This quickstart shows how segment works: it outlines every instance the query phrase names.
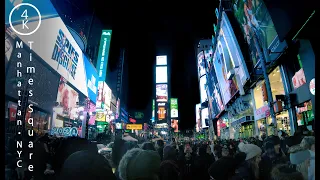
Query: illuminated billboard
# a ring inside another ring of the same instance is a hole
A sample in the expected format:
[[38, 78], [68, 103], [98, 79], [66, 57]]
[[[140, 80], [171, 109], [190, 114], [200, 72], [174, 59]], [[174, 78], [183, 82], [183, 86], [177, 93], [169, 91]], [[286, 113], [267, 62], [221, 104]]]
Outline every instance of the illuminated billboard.
[[167, 84], [157, 84], [156, 87], [156, 102], [168, 102], [168, 88]]
[[178, 99], [176, 98], [170, 98], [170, 108], [171, 114], [170, 112], [171, 118], [178, 118]]
[[159, 121], [166, 120], [167, 116], [167, 110], [166, 106], [158, 106], [158, 113], [157, 111], [158, 115], [158, 119]]
[[266, 50], [264, 53], [267, 61], [272, 61], [276, 59], [280, 54], [276, 52], [281, 52], [285, 49], [287, 45], [285, 41], [280, 43], [280, 41], [273, 22], [271, 17], [263, 1], [263, 0], [250, 1], [250, 0], [246, 1], [240, 0], [233, 0], [234, 8], [234, 14], [238, 22], [241, 26], [242, 31], [251, 51], [251, 58], [255, 66], [259, 60], [257, 50], [254, 43], [253, 34], [256, 34], [259, 40], [259, 45], [257, 45], [262, 47], [260, 48]]
[[174, 132], [179, 132], [179, 121], [176, 119], [172, 119], [171, 122], [171, 129], [172, 127]]
[[156, 56], [156, 65], [167, 65], [167, 56], [165, 55], [161, 56]]
[[167, 67], [165, 66], [158, 66], [160, 67], [156, 67], [156, 83], [167, 83]]
[[206, 119], [209, 119], [208, 108], [205, 108], [201, 110], [201, 127], [203, 128], [207, 128], [208, 126], [206, 124]]
[[204, 53], [202, 50], [198, 55], [198, 64], [197, 62], [198, 66], [198, 74], [199, 78], [204, 75], [206, 74], [205, 66], [205, 62], [204, 57], [205, 59]]
[[196, 130], [198, 133], [201, 128], [201, 119], [200, 115], [201, 111], [201, 104], [196, 104], [195, 110], [196, 116]]
[[98, 56], [97, 65], [96, 67], [98, 72], [99, 80], [100, 81], [105, 81], [106, 77], [107, 68], [108, 62], [109, 51], [111, 39], [112, 30], [102, 30], [100, 42]]
[[104, 82], [100, 81], [98, 83], [98, 92], [96, 104], [96, 108], [99, 109], [110, 110], [112, 94], [112, 92], [108, 85]]
[[207, 75], [203, 76], [200, 78], [200, 84], [199, 82], [200, 86], [200, 97], [201, 103], [206, 101], [207, 97], [206, 88], [207, 81], [206, 76]]
[[153, 123], [155, 119], [155, 101], [153, 98], [152, 103], [152, 118], [151, 119]]

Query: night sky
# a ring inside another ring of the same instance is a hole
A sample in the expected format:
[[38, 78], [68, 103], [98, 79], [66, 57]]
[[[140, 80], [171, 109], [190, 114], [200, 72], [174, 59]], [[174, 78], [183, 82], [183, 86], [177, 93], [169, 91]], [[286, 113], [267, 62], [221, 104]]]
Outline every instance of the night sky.
[[195, 104], [200, 102], [197, 75], [195, 45], [200, 39], [210, 38], [213, 33], [213, 24], [216, 20], [214, 11], [218, 4], [218, 1], [206, 1], [202, 0], [198, 1], [185, 1], [185, 4], [173, 2], [168, 0], [162, 1], [128, 1], [130, 0], [122, 1], [115, 0], [114, 2], [103, 2], [109, 6], [101, 4], [94, 5], [97, 7], [103, 6], [104, 8], [95, 8], [96, 14], [101, 20], [106, 28], [112, 28], [113, 32], [109, 59], [111, 68], [114, 67], [119, 56], [119, 48], [125, 46], [127, 53], [129, 72], [128, 106], [129, 110], [134, 109], [143, 111], [150, 109], [154, 83], [154, 68], [156, 55], [168, 54], [168, 61], [171, 61], [171, 97], [175, 97], [179, 99], [180, 122], [180, 129], [193, 128], [195, 121]]

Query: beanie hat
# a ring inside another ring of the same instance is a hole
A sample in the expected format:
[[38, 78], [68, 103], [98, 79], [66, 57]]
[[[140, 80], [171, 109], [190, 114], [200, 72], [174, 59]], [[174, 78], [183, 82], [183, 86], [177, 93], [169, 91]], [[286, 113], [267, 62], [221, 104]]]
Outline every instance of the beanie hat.
[[305, 136], [301, 142], [300, 145], [301, 147], [306, 149], [310, 149], [313, 144], [315, 144], [315, 137], [313, 136]]
[[274, 149], [274, 145], [273, 142], [267, 141], [269, 142], [266, 142], [265, 146], [265, 150], [272, 149]]
[[256, 145], [252, 144], [245, 144], [242, 142], [240, 143], [239, 143], [238, 147], [240, 151], [246, 153], [246, 160], [252, 159], [254, 157], [260, 154], [261, 154], [262, 151], [261, 148]]
[[154, 175], [159, 173], [160, 169], [160, 162], [161, 162], [159, 154], [155, 151], [145, 150], [143, 150], [139, 148], [136, 148], [129, 150], [122, 158], [119, 165], [119, 175], [122, 180], [144, 179], [152, 178]]
[[295, 165], [303, 163], [305, 161], [310, 158], [310, 152], [307, 150], [302, 150], [304, 151], [293, 152], [295, 153], [290, 153], [290, 160], [291, 164], [295, 164]]
[[108, 179], [112, 180], [116, 180], [116, 179], [108, 162], [102, 155], [89, 151], [77, 151], [69, 156], [64, 162], [62, 170], [58, 179], [65, 180], [73, 179], [82, 180], [92, 179], [101, 180]]

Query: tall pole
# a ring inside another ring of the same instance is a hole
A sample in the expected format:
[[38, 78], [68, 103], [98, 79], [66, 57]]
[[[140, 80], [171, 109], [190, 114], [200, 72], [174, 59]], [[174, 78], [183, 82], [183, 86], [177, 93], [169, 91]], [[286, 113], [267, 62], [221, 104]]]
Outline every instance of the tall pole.
[[[268, 105], [270, 110], [270, 114], [272, 119], [272, 122], [274, 126], [274, 135], [276, 135], [277, 129], [277, 125], [275, 113], [274, 109], [274, 105], [272, 93], [270, 84], [269, 77], [267, 73], [266, 61], [263, 53], [260, 48], [257, 36], [255, 32], [253, 32], [253, 38], [256, 50], [257, 50], [259, 57], [261, 66], [263, 73], [263, 74], [265, 81], [266, 88], [268, 99]], [[266, 120], [266, 124], [268, 124], [267, 119]]]

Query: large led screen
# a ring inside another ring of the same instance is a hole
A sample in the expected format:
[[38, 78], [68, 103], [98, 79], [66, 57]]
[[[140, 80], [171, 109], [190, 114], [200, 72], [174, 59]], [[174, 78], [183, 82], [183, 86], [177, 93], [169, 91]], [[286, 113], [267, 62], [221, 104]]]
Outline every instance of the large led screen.
[[196, 116], [196, 130], [198, 133], [201, 128], [201, 119], [200, 115], [201, 111], [201, 104], [196, 104], [195, 110]]
[[77, 106], [79, 102], [79, 94], [67, 84], [65, 79], [63, 78], [60, 79], [60, 85], [59, 83], [57, 98], [56, 102], [58, 103], [56, 107], [54, 107], [54, 112], [63, 117], [66, 117], [70, 119], [74, 120], [78, 117], [75, 117], [76, 112], [75, 114], [73, 111], [77, 111]]
[[210, 118], [209, 117], [208, 114], [209, 116], [208, 112], [208, 108], [204, 108], [206, 109], [202, 109], [201, 114], [201, 124], [202, 128], [207, 128], [208, 126], [206, 124], [206, 119]]
[[156, 101], [159, 102], [168, 102], [168, 85], [166, 84], [157, 84], [156, 87]]
[[155, 101], [153, 98], [152, 103], [152, 118], [151, 119], [153, 123], [155, 120]]
[[163, 55], [164, 56], [156, 56], [156, 65], [167, 65], [167, 56]]
[[176, 98], [171, 98], [170, 101], [170, 106], [171, 114], [170, 112], [171, 118], [178, 118], [178, 99]]
[[205, 66], [205, 62], [204, 58], [205, 58], [203, 51], [201, 51], [198, 55], [198, 64], [197, 62], [198, 66], [198, 74], [199, 78], [205, 74], [206, 74]]
[[223, 12], [222, 16], [221, 27], [220, 32], [218, 38], [218, 43], [220, 42], [223, 46], [223, 51], [224, 51], [226, 67], [227, 72], [229, 72], [234, 71], [235, 75], [239, 76], [238, 82], [239, 80], [238, 86], [242, 86], [246, 83], [249, 78], [249, 74], [245, 63], [244, 58], [233, 30], [228, 18], [225, 12]]
[[174, 132], [179, 132], [179, 121], [176, 119], [171, 119], [171, 129], [172, 127]]
[[231, 77], [228, 80], [228, 72], [229, 74], [231, 69], [234, 69], [234, 65], [232, 64], [230, 51], [228, 50], [227, 45], [224, 40], [222, 37], [218, 38], [222, 40], [218, 41], [218, 46], [214, 55], [213, 63], [215, 70], [218, 82], [220, 86], [220, 88], [224, 104], [225, 106], [236, 93], [238, 90], [237, 81], [235, 76]]
[[100, 42], [98, 57], [97, 65], [96, 67], [98, 71], [99, 81], [105, 81], [106, 77], [107, 68], [108, 62], [109, 50], [111, 39], [112, 30], [102, 30]]
[[274, 52], [282, 52], [286, 46], [286, 42], [280, 42], [274, 25], [270, 15], [263, 1], [264, 0], [233, 0], [234, 8], [234, 13], [237, 20], [241, 26], [244, 36], [248, 43], [251, 51], [251, 57], [253, 61], [254, 65], [257, 64], [258, 59], [258, 54], [255, 46], [253, 38], [253, 34], [257, 35], [259, 40], [259, 44], [262, 48], [270, 51], [264, 51], [266, 59], [271, 61], [276, 59], [279, 55], [279, 53], [271, 53]]
[[167, 116], [167, 110], [166, 106], [158, 106], [158, 119], [159, 121], [166, 120]]
[[200, 87], [200, 97], [201, 103], [206, 101], [207, 97], [206, 88], [207, 81], [206, 76], [202, 76], [200, 79], [200, 83], [199, 81]]
[[158, 66], [160, 67], [156, 67], [156, 83], [167, 83], [167, 67], [165, 66]]
[[98, 90], [97, 94], [96, 108], [99, 109], [110, 110], [111, 102], [112, 91], [111, 90], [105, 82], [99, 81], [98, 84]]
[[104, 90], [103, 90], [105, 94], [105, 102], [104, 100], [105, 106], [105, 110], [109, 111], [111, 107], [112, 91], [107, 84], [104, 84]]
[[[17, 48], [16, 49], [14, 45], [12, 53], [15, 54], [21, 53], [21, 59], [16, 58], [16, 55], [12, 55], [9, 63], [7, 69], [7, 73], [5, 77], [5, 94], [15, 99], [19, 99], [18, 94], [19, 87], [16, 86], [19, 79], [22, 83], [22, 87], [20, 89], [24, 87], [24, 82], [27, 82], [30, 77], [27, 74], [27, 67], [34, 67], [35, 73], [31, 76], [33, 79], [33, 85], [29, 86], [29, 90], [33, 93], [33, 96], [28, 97], [29, 102], [38, 107], [49, 112], [52, 112], [52, 108], [54, 107], [56, 100], [59, 83], [60, 76], [55, 72], [46, 66], [45, 62], [40, 58], [35, 55], [33, 55], [32, 61], [29, 60], [29, 56], [30, 52], [28, 47], [25, 45], [23, 49]], [[17, 78], [17, 69], [22, 73], [21, 78]], [[17, 66], [19, 61], [23, 67]]]

